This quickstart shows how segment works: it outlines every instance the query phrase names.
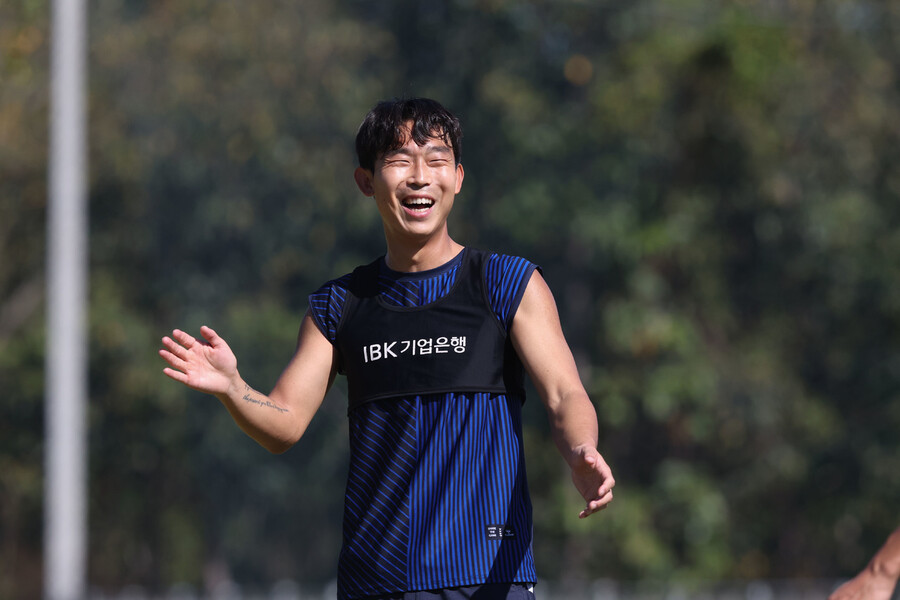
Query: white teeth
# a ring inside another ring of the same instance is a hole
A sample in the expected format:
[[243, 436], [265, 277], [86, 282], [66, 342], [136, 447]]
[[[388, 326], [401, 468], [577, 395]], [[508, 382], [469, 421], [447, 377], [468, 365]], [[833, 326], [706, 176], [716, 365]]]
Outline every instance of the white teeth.
[[412, 198], [404, 201], [403, 204], [410, 207], [429, 207], [433, 204], [432, 200], [424, 198]]

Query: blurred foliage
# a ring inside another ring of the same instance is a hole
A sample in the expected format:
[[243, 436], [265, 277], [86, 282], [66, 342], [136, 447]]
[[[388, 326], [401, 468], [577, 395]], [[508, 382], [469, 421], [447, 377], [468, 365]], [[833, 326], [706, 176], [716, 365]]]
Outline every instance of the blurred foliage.
[[[549, 580], [654, 579], [685, 582], [766, 577], [835, 577], [855, 572], [899, 521], [900, 469], [900, 4], [883, 2], [767, 2], [482, 0], [281, 2], [107, 0], [90, 4], [91, 253], [90, 582], [111, 591], [131, 583], [162, 590], [180, 582], [201, 588], [229, 579], [251, 586], [286, 578], [318, 584], [333, 577], [340, 540], [341, 496], [347, 460], [344, 395], [340, 381], [297, 448], [273, 458], [244, 437], [215, 401], [182, 389], [161, 376], [156, 340], [170, 329], [212, 324], [236, 349], [244, 376], [261, 388], [273, 382], [291, 353], [308, 292], [384, 249], [377, 213], [352, 184], [353, 136], [364, 113], [379, 99], [400, 95], [435, 96], [463, 118], [466, 182], [450, 227], [459, 242], [527, 256], [542, 265], [559, 304], [566, 330], [602, 422], [602, 448], [618, 479], [614, 507], [587, 521], [576, 520], [579, 502], [548, 434], [539, 401], [528, 402], [526, 436], [540, 574]], [[6, 393], [0, 419], [0, 597], [37, 597], [40, 584], [44, 229], [49, 33], [47, 0], [0, 4], [0, 373]]]

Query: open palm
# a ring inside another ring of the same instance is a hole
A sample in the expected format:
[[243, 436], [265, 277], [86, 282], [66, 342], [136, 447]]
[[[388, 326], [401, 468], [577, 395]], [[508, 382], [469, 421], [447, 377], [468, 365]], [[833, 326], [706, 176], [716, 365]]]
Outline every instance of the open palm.
[[211, 394], [225, 394], [237, 374], [237, 360], [227, 343], [210, 328], [203, 325], [200, 331], [204, 339], [197, 339], [183, 331], [177, 329], [172, 332], [172, 337], [167, 336], [162, 339], [164, 348], [159, 350], [159, 354], [170, 366], [164, 369], [164, 373], [171, 378], [199, 391]]

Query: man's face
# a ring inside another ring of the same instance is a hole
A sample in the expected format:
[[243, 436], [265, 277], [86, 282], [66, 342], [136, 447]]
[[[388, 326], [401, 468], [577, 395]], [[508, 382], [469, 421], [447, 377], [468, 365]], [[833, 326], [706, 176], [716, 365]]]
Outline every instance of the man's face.
[[462, 166], [456, 165], [452, 148], [441, 137], [430, 137], [421, 147], [410, 136], [402, 147], [381, 156], [376, 160], [373, 172], [358, 167], [355, 175], [358, 186], [365, 195], [374, 197], [383, 221], [386, 235], [395, 239], [412, 238], [418, 239], [427, 238], [446, 230], [447, 218], [452, 208], [455, 195], [460, 191], [464, 174]]

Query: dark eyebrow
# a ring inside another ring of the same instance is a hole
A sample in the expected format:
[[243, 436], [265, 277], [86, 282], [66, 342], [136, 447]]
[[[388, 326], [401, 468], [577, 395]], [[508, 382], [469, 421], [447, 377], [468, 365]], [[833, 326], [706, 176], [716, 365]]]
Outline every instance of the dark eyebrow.
[[453, 150], [448, 146], [444, 144], [438, 145], [431, 144], [426, 147], [426, 152], [428, 153], [453, 154]]

